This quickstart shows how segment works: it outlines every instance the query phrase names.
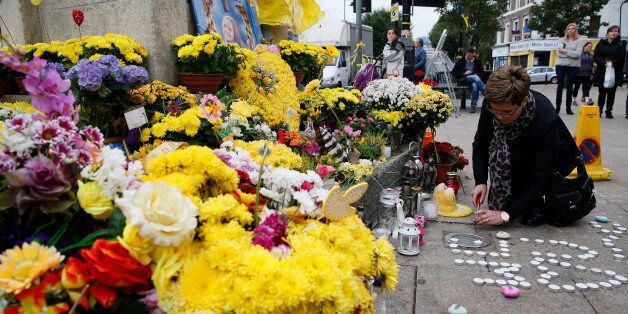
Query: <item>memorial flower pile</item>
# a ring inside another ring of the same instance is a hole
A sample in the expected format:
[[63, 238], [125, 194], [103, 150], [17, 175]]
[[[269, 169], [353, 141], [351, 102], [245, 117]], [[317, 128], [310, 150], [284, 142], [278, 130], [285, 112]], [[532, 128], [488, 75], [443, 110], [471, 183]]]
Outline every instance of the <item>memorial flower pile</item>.
[[242, 58], [239, 52], [241, 48], [234, 44], [224, 44], [221, 34], [210, 32], [212, 33], [195, 36], [187, 34], [178, 37], [172, 41], [172, 45], [177, 55], [177, 65], [179, 73], [194, 74], [222, 74], [229, 77], [234, 76], [239, 66], [242, 62]]

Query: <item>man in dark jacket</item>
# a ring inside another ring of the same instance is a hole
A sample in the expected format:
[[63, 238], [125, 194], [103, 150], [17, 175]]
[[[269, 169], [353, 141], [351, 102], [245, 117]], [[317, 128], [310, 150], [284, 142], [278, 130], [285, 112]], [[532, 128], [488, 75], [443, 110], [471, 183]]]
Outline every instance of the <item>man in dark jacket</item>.
[[490, 76], [487, 83], [487, 96], [484, 100], [478, 125], [473, 144], [473, 170], [476, 185], [472, 193], [474, 204], [482, 204], [487, 194], [487, 184], [490, 172], [491, 185], [488, 200], [489, 210], [478, 210], [476, 223], [487, 225], [500, 225], [522, 215], [522, 224], [533, 226], [543, 224], [545, 215], [544, 200], [554, 172], [566, 176], [577, 166], [580, 153], [569, 131], [557, 114], [549, 99], [540, 93], [530, 90], [530, 78], [524, 69], [518, 66], [510, 66], [497, 69]]
[[472, 113], [476, 112], [476, 110], [478, 99], [478, 92], [486, 93], [486, 88], [480, 77], [483, 72], [482, 66], [479, 60], [475, 59], [475, 48], [468, 48], [464, 57], [458, 60], [457, 60], [452, 70], [452, 74], [457, 81], [459, 85], [468, 85], [471, 89], [471, 107], [470, 112]]

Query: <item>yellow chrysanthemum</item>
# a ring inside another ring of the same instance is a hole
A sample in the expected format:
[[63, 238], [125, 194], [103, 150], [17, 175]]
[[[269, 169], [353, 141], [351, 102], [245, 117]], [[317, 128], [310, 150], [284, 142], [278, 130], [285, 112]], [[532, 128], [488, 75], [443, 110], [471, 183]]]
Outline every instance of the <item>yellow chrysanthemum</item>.
[[320, 87], [320, 80], [317, 79], [310, 81], [306, 86], [303, 93], [310, 94], [316, 89], [319, 87]]
[[296, 169], [302, 166], [302, 158], [295, 154], [290, 148], [283, 144], [274, 144], [267, 141], [257, 141], [245, 142], [240, 140], [236, 140], [235, 145], [248, 151], [252, 159], [257, 163], [261, 163], [262, 159], [262, 156], [259, 152], [261, 147], [267, 144], [271, 152], [266, 158], [265, 164], [288, 169]]
[[17, 294], [31, 286], [34, 281], [43, 275], [49, 270], [57, 266], [65, 258], [52, 247], [47, 247], [35, 242], [32, 243], [24, 243], [21, 247], [17, 246], [4, 252], [0, 257], [0, 288], [6, 292]]

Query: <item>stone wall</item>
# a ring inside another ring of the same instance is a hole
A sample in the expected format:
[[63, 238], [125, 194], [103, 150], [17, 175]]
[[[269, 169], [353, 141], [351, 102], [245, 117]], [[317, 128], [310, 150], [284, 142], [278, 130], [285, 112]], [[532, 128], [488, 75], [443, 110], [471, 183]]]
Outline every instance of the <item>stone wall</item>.
[[33, 6], [29, 0], [1, 0], [0, 5], [0, 13], [6, 24], [15, 42], [29, 44], [42, 41], [65, 40], [79, 36], [79, 31], [72, 18], [72, 10], [79, 9], [84, 12], [85, 19], [81, 28], [81, 35], [103, 35], [107, 33], [118, 33], [132, 37], [147, 48], [150, 54], [148, 59], [147, 66], [152, 78], [161, 80], [168, 83], [176, 83], [176, 70], [174, 66], [176, 57], [170, 46], [170, 42], [179, 35], [194, 32], [192, 14], [188, 1], [175, 0], [61, 0], [43, 1], [39, 8]]

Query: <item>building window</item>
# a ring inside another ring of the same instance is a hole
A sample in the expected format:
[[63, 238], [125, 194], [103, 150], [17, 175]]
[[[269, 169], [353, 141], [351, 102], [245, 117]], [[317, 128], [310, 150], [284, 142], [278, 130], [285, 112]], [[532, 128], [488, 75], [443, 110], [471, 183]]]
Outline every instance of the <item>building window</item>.
[[507, 4], [506, 11], [510, 11], [511, 9], [511, 0], [509, 0]]
[[515, 0], [515, 9], [518, 9], [520, 6], [520, 0]]
[[526, 0], [526, 5], [531, 3], [531, 0]]
[[510, 40], [510, 25], [507, 21], [504, 25], [505, 25], [504, 30], [505, 28], [504, 35], [504, 42], [509, 42]]

